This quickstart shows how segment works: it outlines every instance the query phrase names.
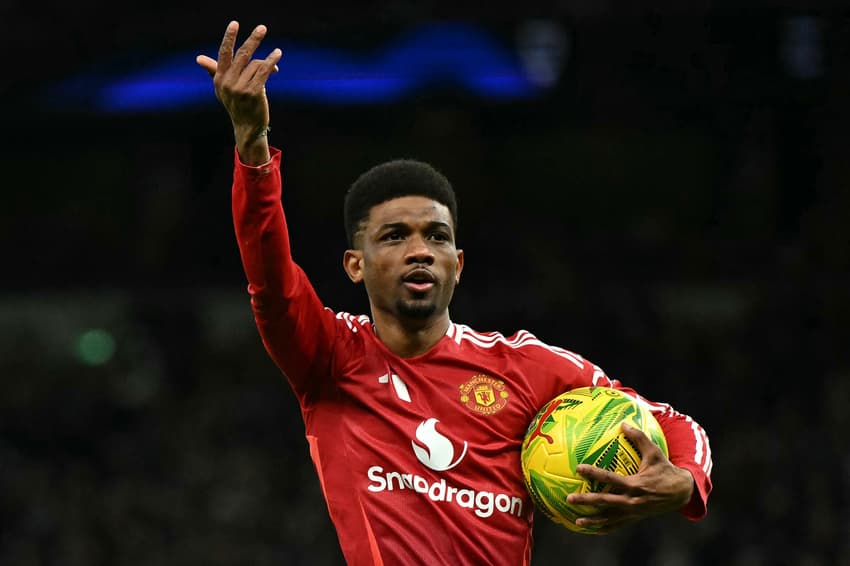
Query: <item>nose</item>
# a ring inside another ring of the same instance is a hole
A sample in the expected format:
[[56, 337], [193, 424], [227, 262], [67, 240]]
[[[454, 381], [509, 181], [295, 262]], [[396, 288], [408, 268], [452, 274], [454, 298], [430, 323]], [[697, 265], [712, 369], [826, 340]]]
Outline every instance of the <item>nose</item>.
[[425, 238], [417, 235], [413, 235], [407, 239], [408, 247], [405, 256], [405, 262], [409, 264], [414, 263], [421, 263], [429, 265], [434, 264], [434, 254]]

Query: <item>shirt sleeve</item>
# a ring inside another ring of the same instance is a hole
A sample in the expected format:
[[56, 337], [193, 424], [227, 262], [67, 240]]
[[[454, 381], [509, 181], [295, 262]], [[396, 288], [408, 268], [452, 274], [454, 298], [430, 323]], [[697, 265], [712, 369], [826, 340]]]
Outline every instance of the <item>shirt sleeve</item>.
[[232, 211], [235, 233], [248, 286], [253, 315], [265, 348], [272, 359], [287, 378], [303, 405], [304, 397], [320, 385], [321, 379], [329, 374], [335, 328], [333, 312], [325, 308], [302, 269], [293, 260], [286, 220], [282, 206], [281, 151], [270, 147], [271, 157], [269, 162], [256, 167], [243, 164], [234, 148], [234, 170], [232, 190]]

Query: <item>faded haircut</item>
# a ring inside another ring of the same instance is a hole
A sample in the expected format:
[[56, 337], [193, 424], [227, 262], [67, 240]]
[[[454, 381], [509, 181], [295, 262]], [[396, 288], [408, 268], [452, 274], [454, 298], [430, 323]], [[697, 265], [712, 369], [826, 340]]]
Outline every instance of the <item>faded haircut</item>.
[[395, 159], [375, 166], [360, 175], [347, 191], [344, 201], [344, 225], [349, 247], [355, 247], [355, 238], [366, 222], [373, 207], [387, 201], [404, 196], [423, 196], [445, 205], [449, 209], [455, 233], [457, 229], [457, 205], [454, 191], [448, 179], [430, 164], [413, 159]]

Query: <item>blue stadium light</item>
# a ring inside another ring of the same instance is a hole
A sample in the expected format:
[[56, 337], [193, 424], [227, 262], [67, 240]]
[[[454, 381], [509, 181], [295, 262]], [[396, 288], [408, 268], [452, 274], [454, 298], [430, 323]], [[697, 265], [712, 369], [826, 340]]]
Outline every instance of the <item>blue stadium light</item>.
[[[518, 53], [501, 43], [481, 28], [461, 23], [440, 23], [416, 28], [368, 55], [339, 49], [311, 47], [269, 38], [263, 44], [269, 48], [280, 47], [284, 52], [280, 72], [268, 80], [267, 91], [270, 99], [296, 99], [324, 104], [376, 104], [396, 101], [414, 93], [436, 88], [451, 88], [486, 99], [505, 100], [534, 97], [543, 89], [531, 79]], [[108, 113], [173, 110], [216, 103], [208, 76], [195, 62], [196, 53], [216, 54], [216, 45], [201, 50], [174, 54], [156, 63], [131, 73], [101, 72], [74, 77], [47, 92], [48, 105], [69, 108], [85, 108]]]

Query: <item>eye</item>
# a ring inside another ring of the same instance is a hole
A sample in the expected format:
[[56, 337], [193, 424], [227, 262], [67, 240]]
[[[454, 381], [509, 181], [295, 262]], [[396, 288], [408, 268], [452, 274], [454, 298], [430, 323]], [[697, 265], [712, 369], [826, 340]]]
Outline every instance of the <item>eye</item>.
[[448, 234], [444, 232], [434, 232], [429, 235], [430, 239], [441, 242], [447, 242], [451, 240]]
[[392, 231], [394, 232], [389, 232], [381, 236], [381, 241], [399, 241], [403, 239], [403, 237], [401, 233], [397, 231]]

